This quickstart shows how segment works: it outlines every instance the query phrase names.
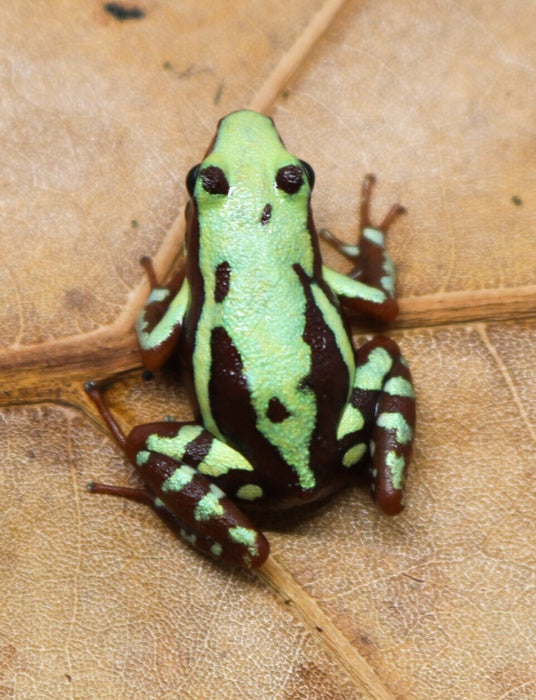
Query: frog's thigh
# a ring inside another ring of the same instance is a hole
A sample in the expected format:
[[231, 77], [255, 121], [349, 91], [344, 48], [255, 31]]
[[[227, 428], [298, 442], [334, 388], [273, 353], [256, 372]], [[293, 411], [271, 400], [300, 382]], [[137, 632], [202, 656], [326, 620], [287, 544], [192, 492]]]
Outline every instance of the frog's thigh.
[[357, 464], [365, 455], [370, 454], [374, 494], [379, 505], [387, 514], [395, 514], [403, 508], [403, 494], [406, 470], [410, 459], [415, 423], [415, 401], [410, 371], [396, 343], [388, 337], [377, 337], [356, 351], [356, 372], [352, 396], [342, 415], [337, 435], [343, 451], [342, 464], [349, 468]]
[[139, 426], [132, 431], [127, 440], [127, 453], [144, 481], [155, 496], [155, 505], [166, 509], [184, 527], [183, 537], [195, 547], [225, 562], [251, 568], [259, 567], [268, 555], [269, 546], [267, 541], [247, 517], [210, 478], [223, 474], [232, 469], [244, 469], [252, 471], [251, 465], [240, 455], [219, 441], [200, 426], [192, 423], [176, 423], [166, 422]]

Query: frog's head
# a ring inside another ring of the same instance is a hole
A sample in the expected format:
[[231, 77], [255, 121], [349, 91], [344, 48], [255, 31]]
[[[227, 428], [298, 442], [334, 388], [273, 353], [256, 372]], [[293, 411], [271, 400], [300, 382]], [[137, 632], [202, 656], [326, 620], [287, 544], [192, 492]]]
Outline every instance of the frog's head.
[[311, 167], [288, 152], [284, 146], [271, 118], [251, 110], [242, 110], [229, 114], [220, 121], [215, 137], [203, 161], [190, 170], [186, 180], [188, 191], [201, 210], [221, 206], [223, 198], [233, 199], [234, 205], [238, 205], [245, 216], [255, 215], [260, 202], [268, 202], [274, 206], [306, 207], [314, 184], [314, 173]]

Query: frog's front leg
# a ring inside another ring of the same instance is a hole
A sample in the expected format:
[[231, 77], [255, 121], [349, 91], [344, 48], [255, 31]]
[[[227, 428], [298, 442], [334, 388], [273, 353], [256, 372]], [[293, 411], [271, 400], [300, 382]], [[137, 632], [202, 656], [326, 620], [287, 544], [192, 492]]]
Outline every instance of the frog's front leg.
[[391, 322], [398, 315], [398, 305], [395, 298], [395, 268], [391, 257], [385, 248], [385, 239], [389, 228], [395, 219], [406, 210], [399, 204], [393, 205], [379, 226], [372, 224], [370, 216], [370, 201], [375, 177], [369, 173], [364, 179], [362, 187], [360, 205], [360, 233], [357, 245], [346, 244], [327, 230], [320, 230], [322, 237], [346, 257], [353, 261], [354, 266], [347, 277], [324, 266], [323, 274], [330, 287], [340, 296], [344, 306], [384, 322]]
[[240, 455], [195, 423], [161, 422], [137, 426], [125, 437], [104, 401], [98, 387], [90, 382], [85, 388], [116, 440], [140, 475], [147, 488], [137, 489], [94, 483], [88, 489], [94, 493], [106, 493], [121, 496], [151, 505], [163, 515], [165, 519], [176, 525], [182, 537], [197, 549], [225, 563], [251, 569], [260, 567], [269, 555], [269, 544], [265, 537], [223, 491], [210, 480], [207, 475], [217, 476], [233, 469], [253, 470], [252, 466]]
[[390, 515], [399, 513], [404, 506], [404, 488], [407, 465], [410, 459], [415, 426], [415, 400], [410, 370], [395, 341], [385, 336], [378, 336], [356, 351], [356, 371], [351, 398], [342, 415], [338, 430], [338, 436], [343, 466], [351, 468], [368, 459], [372, 481], [372, 489], [376, 500], [382, 510]]
[[163, 286], [158, 283], [151, 258], [144, 256], [140, 261], [146, 271], [151, 288], [149, 296], [137, 319], [136, 328], [144, 366], [150, 370], [160, 369], [170, 357], [177, 344], [181, 330], [183, 317], [189, 300], [189, 288], [185, 278], [184, 266], [175, 273], [168, 284]]

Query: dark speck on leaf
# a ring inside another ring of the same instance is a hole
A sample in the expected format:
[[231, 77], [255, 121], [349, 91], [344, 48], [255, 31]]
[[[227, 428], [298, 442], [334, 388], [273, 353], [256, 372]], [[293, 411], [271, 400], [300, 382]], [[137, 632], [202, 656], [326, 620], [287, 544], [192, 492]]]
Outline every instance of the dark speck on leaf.
[[513, 196], [512, 196], [511, 200], [515, 206], [520, 206], [522, 205], [522, 200], [519, 196], [515, 195]]
[[116, 20], [123, 21], [133, 19], [141, 19], [145, 17], [145, 12], [139, 8], [134, 6], [125, 6], [118, 2], [109, 2], [104, 4], [104, 10], [114, 17]]
[[215, 95], [214, 100], [214, 104], [219, 104], [223, 93], [224, 87], [224, 81], [222, 80], [218, 86]]

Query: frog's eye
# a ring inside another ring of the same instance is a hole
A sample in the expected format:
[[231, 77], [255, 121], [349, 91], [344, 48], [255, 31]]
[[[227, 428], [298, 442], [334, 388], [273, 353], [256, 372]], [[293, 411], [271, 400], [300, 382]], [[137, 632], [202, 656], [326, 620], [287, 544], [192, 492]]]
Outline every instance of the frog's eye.
[[192, 198], [195, 187], [195, 184], [198, 176], [200, 165], [198, 164], [191, 168], [187, 175], [186, 180], [186, 186], [189, 194]]
[[204, 190], [210, 194], [227, 195], [229, 191], [229, 184], [222, 169], [216, 166], [208, 166], [199, 172]]
[[310, 190], [312, 191], [315, 183], [315, 174], [313, 168], [306, 161], [300, 160], [300, 162], [305, 172], [308, 182]]
[[282, 167], [277, 171], [276, 178], [276, 184], [278, 188], [289, 194], [294, 194], [299, 191], [303, 183], [303, 171], [298, 165], [288, 165]]

